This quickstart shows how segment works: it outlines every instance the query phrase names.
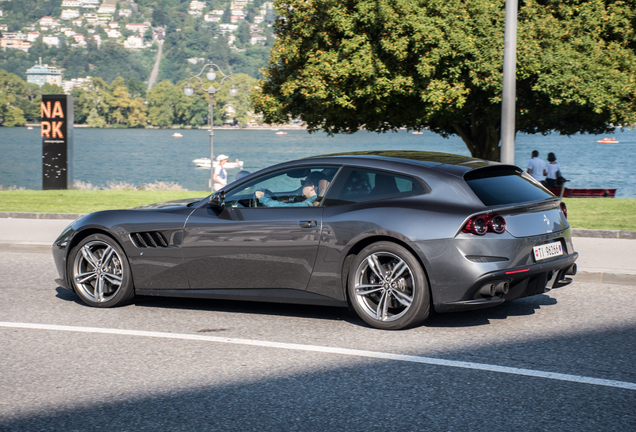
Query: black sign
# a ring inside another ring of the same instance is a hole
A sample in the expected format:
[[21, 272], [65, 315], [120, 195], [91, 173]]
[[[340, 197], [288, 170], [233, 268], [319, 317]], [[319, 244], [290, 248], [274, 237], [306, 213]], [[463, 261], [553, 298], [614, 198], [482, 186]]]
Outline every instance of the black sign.
[[72, 187], [73, 127], [74, 122], [73, 109], [73, 98], [69, 95], [43, 95], [41, 105], [41, 131], [43, 147], [43, 164], [42, 168], [43, 180], [43, 190], [68, 189]]

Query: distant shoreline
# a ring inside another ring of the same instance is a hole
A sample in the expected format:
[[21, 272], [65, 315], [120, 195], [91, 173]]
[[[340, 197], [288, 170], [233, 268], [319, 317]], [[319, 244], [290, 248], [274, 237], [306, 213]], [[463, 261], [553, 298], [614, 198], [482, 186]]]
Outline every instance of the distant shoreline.
[[[307, 130], [307, 128], [303, 126], [285, 125], [281, 125], [279, 126], [257, 126], [235, 127], [214, 126], [213, 130]], [[93, 128], [96, 129], [118, 129], [125, 130], [132, 129], [130, 130], [141, 129], [176, 130], [209, 130], [209, 126], [173, 126], [169, 127], [149, 126], [144, 128], [111, 127], [101, 128]], [[38, 128], [42, 125], [35, 123], [32, 124], [26, 124], [23, 126], [16, 126], [14, 127]], [[92, 128], [88, 125], [78, 124], [74, 124], [74, 128]]]

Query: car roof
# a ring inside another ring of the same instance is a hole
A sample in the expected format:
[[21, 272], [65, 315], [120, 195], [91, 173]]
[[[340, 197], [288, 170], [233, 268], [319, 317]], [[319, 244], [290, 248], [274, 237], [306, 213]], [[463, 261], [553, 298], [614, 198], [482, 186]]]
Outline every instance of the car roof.
[[499, 163], [473, 157], [447, 153], [424, 151], [394, 150], [376, 150], [372, 151], [368, 151], [346, 152], [315, 156], [307, 159], [332, 158], [337, 158], [339, 162], [369, 161], [376, 160], [389, 160], [393, 162], [409, 164], [436, 170], [461, 177], [464, 173], [475, 169], [493, 165], [499, 165]]

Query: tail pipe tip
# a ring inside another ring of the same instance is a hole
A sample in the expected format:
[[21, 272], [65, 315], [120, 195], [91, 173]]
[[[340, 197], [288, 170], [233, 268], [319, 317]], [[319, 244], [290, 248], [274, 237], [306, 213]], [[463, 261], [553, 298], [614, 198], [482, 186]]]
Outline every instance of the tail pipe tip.
[[509, 290], [509, 285], [508, 281], [504, 281], [499, 283], [498, 283], [495, 288], [496, 295], [497, 294], [501, 294], [505, 295], [508, 294]]
[[571, 264], [573, 265], [569, 267], [565, 274], [573, 276], [577, 274], [577, 264]]

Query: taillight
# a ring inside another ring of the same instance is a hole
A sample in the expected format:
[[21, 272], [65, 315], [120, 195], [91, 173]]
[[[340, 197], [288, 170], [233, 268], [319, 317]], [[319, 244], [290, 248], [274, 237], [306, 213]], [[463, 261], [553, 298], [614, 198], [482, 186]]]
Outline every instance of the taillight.
[[560, 206], [561, 210], [566, 218], [567, 220], [567, 209], [566, 204], [562, 201], [561, 200]]
[[468, 233], [479, 235], [485, 235], [488, 231], [500, 234], [504, 233], [506, 228], [506, 222], [502, 216], [493, 214], [485, 214], [472, 217], [466, 223], [462, 231]]

